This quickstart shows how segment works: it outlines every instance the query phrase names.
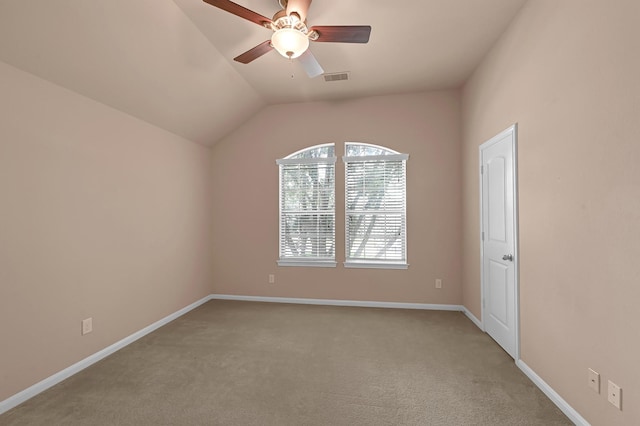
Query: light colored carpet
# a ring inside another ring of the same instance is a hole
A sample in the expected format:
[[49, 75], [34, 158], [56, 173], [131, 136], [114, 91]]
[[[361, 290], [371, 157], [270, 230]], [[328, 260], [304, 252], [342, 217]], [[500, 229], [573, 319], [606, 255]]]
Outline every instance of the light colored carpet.
[[278, 304], [228, 301], [211, 301], [1, 416], [0, 425], [279, 425], [568, 425], [573, 424], [520, 371], [498, 345], [459, 312], [448, 312]]

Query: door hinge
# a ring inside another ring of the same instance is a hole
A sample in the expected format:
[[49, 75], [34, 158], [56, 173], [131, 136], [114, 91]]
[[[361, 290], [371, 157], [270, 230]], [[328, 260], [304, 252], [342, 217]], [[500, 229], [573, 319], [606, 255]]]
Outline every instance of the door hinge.
[[484, 231], [482, 231], [481, 234], [481, 240], [484, 241]]
[[482, 164], [480, 168], [480, 173], [483, 174], [483, 173], [484, 168]]

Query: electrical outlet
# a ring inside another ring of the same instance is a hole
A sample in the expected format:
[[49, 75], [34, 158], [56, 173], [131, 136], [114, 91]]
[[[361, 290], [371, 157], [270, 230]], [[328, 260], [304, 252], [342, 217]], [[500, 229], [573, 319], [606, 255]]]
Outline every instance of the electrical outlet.
[[88, 333], [92, 332], [92, 318], [88, 318], [82, 321], [81, 332], [82, 335], [88, 334]]
[[435, 288], [440, 289], [442, 288], [442, 279], [436, 279], [435, 282]]
[[274, 284], [275, 282], [275, 275], [273, 274], [269, 274], [268, 278], [268, 282], [271, 284]]
[[593, 389], [596, 393], [600, 394], [600, 377], [599, 373], [590, 368], [588, 370], [588, 386]]
[[617, 408], [621, 411], [621, 388], [610, 380], [608, 382], [608, 401]]

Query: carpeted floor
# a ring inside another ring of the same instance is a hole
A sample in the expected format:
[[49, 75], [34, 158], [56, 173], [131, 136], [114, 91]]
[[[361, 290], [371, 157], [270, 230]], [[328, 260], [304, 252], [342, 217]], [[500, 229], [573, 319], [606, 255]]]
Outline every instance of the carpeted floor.
[[572, 424], [515, 365], [514, 361], [460, 312], [450, 312], [296, 305], [227, 301], [211, 301], [1, 416], [0, 425], [85, 425], [90, 426], [113, 425], [368, 425], [568, 425]]

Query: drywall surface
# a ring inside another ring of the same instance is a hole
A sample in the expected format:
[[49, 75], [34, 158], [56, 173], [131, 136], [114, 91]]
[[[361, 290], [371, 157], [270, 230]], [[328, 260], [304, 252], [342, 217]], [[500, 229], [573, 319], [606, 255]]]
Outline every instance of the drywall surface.
[[[209, 149], [201, 146], [0, 62], [0, 310], [0, 401], [5, 399], [160, 319], [211, 293], [210, 245], [211, 211], [211, 176]], [[93, 332], [81, 337], [81, 320], [93, 318]]]
[[[451, 304], [461, 304], [460, 276], [461, 212], [460, 179], [460, 115], [458, 90], [439, 92], [366, 98], [349, 101], [275, 105], [266, 108], [228, 137], [218, 142], [213, 149], [214, 237], [214, 292], [226, 294], [331, 299]], [[344, 152], [344, 142], [362, 142], [385, 146], [410, 156], [407, 165], [407, 229], [409, 269], [405, 270], [344, 269], [344, 165], [341, 159]], [[278, 267], [278, 167], [275, 161], [304, 148], [323, 143], [335, 143], [338, 160], [336, 164], [336, 268]], [[443, 279], [443, 289], [435, 289], [435, 278]], [[275, 274], [275, 284], [268, 284], [268, 274]]]
[[[637, 306], [640, 295], [640, 167], [640, 26], [640, 2], [632, 1], [535, 0], [527, 4], [463, 89], [463, 259], [463, 302], [478, 318], [480, 314], [479, 205], [478, 146], [513, 123], [518, 122], [519, 175], [521, 358], [592, 425], [640, 425], [640, 345]], [[622, 387], [622, 412], [606, 401], [606, 386], [609, 379]], [[589, 366], [601, 374], [603, 392], [599, 395], [586, 386]]]
[[[154, 125], [204, 145], [209, 145], [228, 133], [264, 106], [262, 99], [229, 62], [229, 58], [221, 54], [173, 1], [143, 0], [139, 1], [115, 0], [104, 2], [63, 1], [0, 1], [0, 60], [49, 81], [137, 117]], [[200, 0], [191, 2], [211, 8]]]

